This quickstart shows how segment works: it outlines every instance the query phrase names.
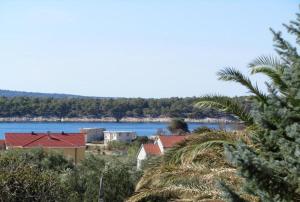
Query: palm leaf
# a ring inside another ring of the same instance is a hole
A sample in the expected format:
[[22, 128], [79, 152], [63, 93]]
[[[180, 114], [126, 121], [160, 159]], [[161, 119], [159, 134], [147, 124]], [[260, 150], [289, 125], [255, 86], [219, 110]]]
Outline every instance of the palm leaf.
[[218, 110], [221, 111], [233, 114], [236, 116], [247, 125], [252, 125], [253, 123], [253, 119], [247, 108], [231, 98], [225, 96], [211, 95], [207, 95], [209, 96], [204, 96], [200, 98], [199, 99], [195, 105], [196, 107], [201, 108], [213, 108]]
[[140, 201], [151, 199], [151, 197], [179, 201], [206, 201], [212, 199], [219, 199], [222, 194], [215, 183], [219, 180], [224, 181], [234, 187], [238, 187], [240, 183], [240, 179], [235, 174], [236, 170], [225, 161], [223, 147], [224, 143], [233, 145], [240, 138], [244, 139], [244, 134], [241, 132], [233, 132], [215, 131], [201, 134], [190, 135], [185, 141], [166, 151], [165, 155], [154, 161], [160, 162], [159, 166], [155, 163], [151, 164], [155, 167], [149, 167], [144, 173], [136, 188], [136, 193], [127, 200], [131, 202]]
[[[208, 148], [209, 149], [213, 149], [217, 147], [222, 148], [224, 144], [233, 145], [236, 140], [236, 135], [226, 132], [219, 131], [221, 132], [213, 131], [215, 132], [209, 132], [197, 135], [192, 135], [188, 137], [185, 141], [178, 144], [166, 152], [163, 157], [163, 161], [165, 165], [192, 164], [197, 156], [202, 152], [206, 152]], [[220, 161], [220, 164], [225, 165], [221, 162], [225, 161]], [[202, 163], [204, 166], [203, 162]]]
[[244, 76], [241, 72], [233, 68], [231, 68], [229, 67], [222, 70], [217, 73], [219, 81], [220, 80], [229, 81], [233, 81], [239, 83], [247, 88], [251, 93], [255, 94], [257, 99], [265, 103], [266, 103], [267, 97], [267, 96], [258, 89], [257, 85], [254, 86], [248, 77]]
[[284, 69], [282, 69], [284, 65], [279, 58], [272, 56], [263, 56], [265, 55], [258, 57], [252, 61], [249, 65], [250, 68], [261, 67], [269, 67], [278, 69], [282, 70]]
[[169, 186], [167, 187], [161, 187], [148, 189], [144, 189], [137, 193], [133, 196], [128, 199], [127, 202], [138, 202], [149, 197], [153, 197], [174, 198], [178, 198], [175, 196], [177, 196], [183, 193], [187, 194], [188, 193], [192, 196], [194, 195], [201, 194], [201, 190], [197, 187], [193, 187], [173, 186]]
[[271, 79], [271, 80], [275, 86], [277, 86], [282, 94], [286, 94], [287, 86], [287, 85], [282, 78], [284, 71], [285, 68], [287, 68], [280, 60], [275, 57], [269, 56], [260, 56], [250, 63], [249, 66], [251, 69], [251, 74], [255, 74], [260, 73], [265, 75]]

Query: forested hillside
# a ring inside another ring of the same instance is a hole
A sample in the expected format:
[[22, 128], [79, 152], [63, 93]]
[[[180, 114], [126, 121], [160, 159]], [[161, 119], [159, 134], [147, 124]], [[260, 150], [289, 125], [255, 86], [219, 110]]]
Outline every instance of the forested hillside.
[[7, 90], [1, 90], [0, 88], [0, 96], [5, 97], [13, 98], [14, 97], [28, 97], [45, 98], [49, 98], [49, 97], [61, 99], [59, 98], [84, 98], [85, 96], [76, 95], [70, 94], [50, 93], [46, 93], [32, 92], [19, 91]]
[[[204, 118], [209, 117], [213, 118], [224, 117], [224, 114], [210, 109], [198, 109], [194, 107], [194, 103], [197, 101], [197, 97], [187, 98], [176, 98], [154, 99], [130, 98], [103, 99], [87, 98], [60, 98], [62, 99], [51, 98], [14, 97], [10, 98], [4, 97], [0, 97], [0, 117], [78, 117], [86, 117], [95, 118], [112, 117], [118, 120], [124, 117], [135, 117], [139, 118], [150, 117], [152, 118], [163, 117], [200, 118]], [[243, 98], [234, 98], [242, 101], [246, 99]]]

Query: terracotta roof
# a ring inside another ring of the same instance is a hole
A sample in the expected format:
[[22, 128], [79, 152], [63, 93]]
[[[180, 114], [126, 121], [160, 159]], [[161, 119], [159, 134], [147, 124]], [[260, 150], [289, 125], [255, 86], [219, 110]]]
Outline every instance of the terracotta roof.
[[169, 148], [173, 147], [176, 144], [185, 140], [186, 136], [182, 135], [162, 135], [158, 136], [162, 143], [164, 148]]
[[0, 146], [4, 146], [3, 145], [5, 146], [5, 140], [1, 139], [0, 142]]
[[74, 148], [81, 147], [85, 146], [85, 143], [84, 134], [78, 133], [25, 133], [6, 133], [5, 136], [5, 141], [7, 146], [18, 147], [31, 148], [35, 147], [58, 148]]
[[153, 155], [160, 155], [161, 153], [161, 152], [158, 145], [154, 144], [143, 144], [144, 149], [146, 153], [146, 154]]

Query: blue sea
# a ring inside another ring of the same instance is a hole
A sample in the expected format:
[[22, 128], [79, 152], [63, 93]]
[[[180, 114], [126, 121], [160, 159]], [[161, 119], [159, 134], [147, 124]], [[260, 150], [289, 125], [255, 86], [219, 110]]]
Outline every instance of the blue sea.
[[[108, 130], [135, 131], [139, 136], [147, 136], [154, 135], [159, 129], [167, 131], [167, 123], [127, 123], [121, 122], [123, 123], [109, 122], [26, 122], [22, 123], [18, 122], [8, 123], [0, 123], [0, 139], [4, 139], [4, 134], [8, 132], [33, 132], [31, 131], [40, 132], [48, 132], [46, 131], [55, 132], [61, 132], [63, 131], [67, 133], [70, 132], [79, 132], [80, 128], [104, 128]], [[188, 126], [191, 131], [196, 128], [202, 126], [206, 126], [210, 128], [216, 128], [214, 129], [220, 128], [220, 124], [206, 123], [189, 123]], [[224, 126], [229, 130], [232, 126], [230, 125]]]

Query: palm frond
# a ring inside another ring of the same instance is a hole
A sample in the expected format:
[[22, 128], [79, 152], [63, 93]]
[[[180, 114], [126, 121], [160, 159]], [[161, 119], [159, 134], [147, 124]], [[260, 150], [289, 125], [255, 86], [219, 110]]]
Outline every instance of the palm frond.
[[245, 135], [243, 132], [234, 132], [215, 131], [199, 134], [191, 134], [185, 141], [178, 144], [174, 147], [166, 151], [165, 155], [159, 159], [160, 165], [156, 167], [149, 167], [144, 173], [136, 188], [136, 193], [127, 200], [130, 202], [136, 202], [156, 198], [179, 201], [207, 201], [213, 199], [220, 199], [222, 194], [216, 185], [217, 181], [221, 180], [234, 187], [239, 187], [241, 180], [236, 174], [236, 169], [227, 163], [224, 157], [223, 144], [229, 144], [234, 145], [237, 140], [244, 139]]
[[[223, 132], [217, 132], [210, 132], [197, 135], [192, 135], [188, 137], [185, 141], [178, 144], [166, 152], [163, 157], [163, 161], [165, 165], [192, 164], [197, 156], [202, 152], [206, 152], [209, 149], [213, 149], [217, 147], [222, 149], [224, 144], [233, 145], [236, 140], [236, 136], [229, 133]], [[218, 162], [223, 166], [225, 161], [222, 160]], [[202, 162], [202, 165], [205, 165], [204, 162]]]
[[233, 81], [239, 83], [247, 88], [251, 93], [255, 94], [257, 99], [265, 103], [266, 103], [267, 97], [267, 96], [258, 89], [257, 85], [254, 86], [250, 80], [249, 78], [244, 75], [239, 71], [233, 68], [231, 68], [230, 67], [222, 70], [217, 73], [218, 77], [219, 80], [228, 81]]
[[260, 73], [266, 75], [272, 81], [275, 86], [279, 88], [279, 89], [282, 94], [286, 94], [287, 86], [283, 79], [282, 78], [284, 71], [285, 68], [287, 68], [280, 60], [275, 57], [269, 56], [263, 56], [256, 58], [254, 61], [249, 64], [249, 66], [251, 69], [251, 74], [255, 74]]
[[213, 108], [218, 110], [221, 111], [233, 114], [236, 116], [247, 125], [252, 125], [253, 123], [253, 119], [247, 108], [231, 98], [225, 96], [213, 95], [208, 95], [200, 98], [199, 99], [195, 105], [195, 107], [202, 108]]
[[262, 55], [264, 56], [260, 56], [255, 59], [250, 63], [249, 62], [249, 66], [250, 68], [261, 67], [269, 67], [279, 69], [283, 68], [284, 64], [282, 63], [280, 59], [274, 56], [268, 56]]
[[127, 202], [138, 202], [149, 197], [153, 197], [172, 198], [177, 198], [176, 196], [180, 195], [184, 193], [186, 194], [190, 194], [190, 196], [201, 194], [201, 190], [196, 187], [192, 187], [174, 186], [169, 186], [167, 187], [161, 187], [148, 189], [144, 189], [134, 195], [127, 200]]
[[[218, 167], [220, 168], [205, 168], [201, 169], [196, 167], [188, 168], [180, 168], [175, 169], [174, 167], [169, 173], [168, 171], [162, 172], [160, 176], [153, 176], [160, 178], [161, 183], [155, 184], [147, 187], [143, 187], [135, 192], [137, 194], [130, 198], [130, 201], [140, 200], [143, 198], [137, 197], [137, 195], [147, 197], [151, 196], [162, 197], [178, 198], [187, 200], [197, 198], [206, 199], [217, 198], [221, 196], [221, 193], [218, 189], [215, 183], [219, 180], [225, 181], [229, 184], [235, 186], [240, 183], [240, 179], [236, 175], [236, 169], [234, 168]], [[176, 192], [171, 192], [176, 186]], [[158, 192], [155, 190], [161, 190]]]

